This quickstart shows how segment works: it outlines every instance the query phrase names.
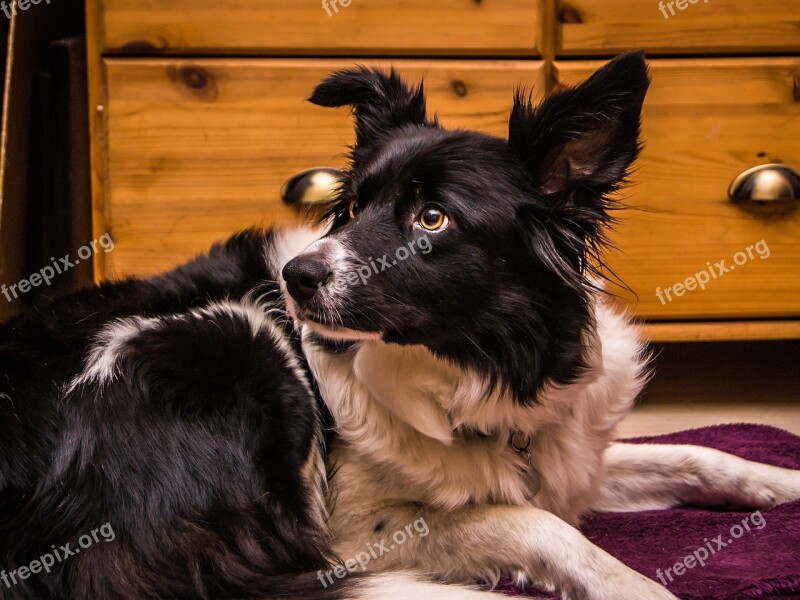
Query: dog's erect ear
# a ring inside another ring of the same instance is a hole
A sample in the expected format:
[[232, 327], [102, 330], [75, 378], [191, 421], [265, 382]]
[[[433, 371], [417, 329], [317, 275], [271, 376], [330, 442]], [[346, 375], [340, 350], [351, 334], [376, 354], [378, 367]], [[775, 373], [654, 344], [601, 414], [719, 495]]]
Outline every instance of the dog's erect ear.
[[593, 204], [620, 184], [639, 151], [639, 136], [641, 109], [649, 83], [649, 78], [643, 52], [631, 52], [615, 58], [577, 87], [555, 92], [536, 107], [518, 91], [509, 122], [509, 147], [523, 160], [540, 191], [545, 194], [564, 193], [575, 204]]
[[377, 69], [362, 67], [340, 71], [329, 76], [316, 87], [309, 99], [314, 104], [327, 107], [337, 107], [351, 105], [356, 118], [357, 145], [368, 145], [380, 140], [393, 129], [409, 124], [429, 124], [426, 120], [426, 107], [422, 84], [415, 88], [409, 88], [393, 70], [387, 74]]

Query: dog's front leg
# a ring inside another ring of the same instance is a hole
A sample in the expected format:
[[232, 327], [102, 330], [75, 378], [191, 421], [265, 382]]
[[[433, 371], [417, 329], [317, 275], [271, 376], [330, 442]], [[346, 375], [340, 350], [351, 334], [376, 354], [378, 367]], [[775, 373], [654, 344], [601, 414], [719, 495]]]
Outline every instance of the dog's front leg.
[[559, 590], [565, 600], [675, 600], [674, 596], [662, 586], [631, 569], [589, 541], [576, 529], [547, 511], [536, 508], [500, 505], [470, 506], [450, 511], [432, 509], [418, 505], [385, 506], [380, 510], [335, 517], [337, 545], [336, 552], [341, 558], [367, 559], [369, 569], [407, 569], [420, 571], [450, 582], [494, 581], [503, 576], [534, 583]]
[[598, 497], [591, 507], [597, 511], [629, 511], [667, 508], [683, 504], [693, 504], [718, 507], [729, 506], [740, 508], [769, 508], [778, 504], [800, 498], [800, 471], [753, 462], [710, 448], [686, 445], [615, 443], [604, 453], [604, 474]]

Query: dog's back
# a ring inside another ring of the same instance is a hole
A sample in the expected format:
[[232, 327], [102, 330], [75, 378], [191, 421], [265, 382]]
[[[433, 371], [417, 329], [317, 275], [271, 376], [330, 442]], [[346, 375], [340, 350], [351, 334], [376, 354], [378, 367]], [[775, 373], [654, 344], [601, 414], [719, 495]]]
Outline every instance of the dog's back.
[[0, 598], [40, 598], [247, 597], [277, 592], [269, 575], [315, 570], [325, 565], [317, 416], [314, 397], [292, 345], [291, 331], [282, 324], [279, 293], [265, 256], [272, 236], [249, 231], [190, 264], [158, 278], [105, 285], [10, 321], [0, 329], [0, 562], [10, 585], [0, 584]]

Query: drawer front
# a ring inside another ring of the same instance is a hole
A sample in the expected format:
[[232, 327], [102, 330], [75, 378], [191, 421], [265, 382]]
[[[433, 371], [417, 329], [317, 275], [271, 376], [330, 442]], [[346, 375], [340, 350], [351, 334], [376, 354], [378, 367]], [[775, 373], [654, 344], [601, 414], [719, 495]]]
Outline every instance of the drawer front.
[[473, 55], [532, 55], [538, 51], [539, 0], [325, 0], [169, 0], [92, 0], [101, 4], [99, 13], [103, 50], [122, 53], [261, 54], [310, 53], [316, 55], [468, 54]]
[[603, 2], [592, 0], [568, 0], [560, 2], [557, 13], [558, 53], [562, 55], [611, 54], [630, 49], [645, 49], [651, 54], [701, 53], [794, 52], [800, 50], [800, 11], [796, 0], [662, 0], [610, 0]]
[[[623, 294], [641, 316], [651, 319], [793, 317], [800, 315], [800, 207], [768, 212], [742, 208], [727, 200], [727, 188], [736, 175], [754, 165], [777, 161], [800, 168], [800, 103], [794, 82], [800, 78], [800, 58], [769, 59], [653, 60], [651, 64], [652, 85], [645, 104], [643, 127], [645, 149], [623, 198], [626, 204], [638, 208], [620, 213], [621, 222], [612, 242], [621, 250], [609, 253], [609, 266], [638, 294], [638, 304], [631, 294]], [[590, 74], [600, 63], [589, 62], [555, 63], [555, 74], [561, 83], [576, 83]], [[686, 279], [710, 279], [702, 288]]]
[[[190, 61], [109, 59], [105, 61], [108, 89], [106, 113], [108, 167], [105, 206], [98, 212], [106, 223], [94, 230], [111, 232], [116, 249], [105, 256], [105, 277], [149, 274], [169, 268], [208, 248], [210, 244], [244, 227], [294, 221], [297, 213], [280, 202], [279, 191], [284, 180], [296, 172], [317, 165], [344, 166], [347, 145], [355, 140], [347, 109], [324, 109], [304, 101], [316, 84], [330, 72], [353, 64], [331, 60], [210, 59]], [[473, 128], [505, 136], [514, 87], [521, 84], [544, 89], [543, 63], [535, 61], [394, 61], [393, 66], [412, 81], [424, 77], [430, 115], [437, 111], [443, 126]]]

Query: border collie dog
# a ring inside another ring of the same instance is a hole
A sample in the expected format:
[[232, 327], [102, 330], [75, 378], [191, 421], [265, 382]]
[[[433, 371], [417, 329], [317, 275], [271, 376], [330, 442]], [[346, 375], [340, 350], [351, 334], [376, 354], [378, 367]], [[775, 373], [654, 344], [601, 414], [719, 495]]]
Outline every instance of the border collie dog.
[[0, 599], [477, 598], [495, 595], [474, 586], [507, 578], [556, 590], [569, 599], [635, 600], [675, 598], [663, 586], [633, 571], [583, 537], [575, 526], [588, 510], [624, 511], [663, 508], [683, 503], [764, 508], [800, 497], [800, 472], [753, 463], [714, 450], [684, 445], [623, 444], [614, 441], [614, 429], [631, 407], [648, 374], [645, 345], [629, 318], [611, 309], [597, 273], [611, 202], [639, 151], [640, 112], [649, 81], [642, 53], [617, 57], [577, 88], [561, 90], [537, 105], [519, 92], [513, 102], [507, 140], [471, 131], [445, 130], [427, 115], [422, 87], [409, 87], [394, 74], [360, 68], [335, 73], [317, 87], [310, 100], [321, 106], [353, 106], [358, 137], [324, 230], [246, 231], [166, 275], [103, 284], [30, 311], [0, 326]]

